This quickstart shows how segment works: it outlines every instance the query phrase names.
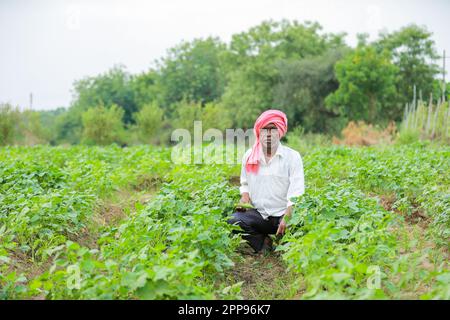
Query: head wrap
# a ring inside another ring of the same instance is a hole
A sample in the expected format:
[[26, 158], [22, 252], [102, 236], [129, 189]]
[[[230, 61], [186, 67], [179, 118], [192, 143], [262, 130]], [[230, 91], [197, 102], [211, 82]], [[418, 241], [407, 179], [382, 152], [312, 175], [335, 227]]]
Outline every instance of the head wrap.
[[257, 119], [254, 126], [254, 133], [256, 140], [253, 146], [250, 154], [246, 161], [246, 171], [250, 173], [250, 172], [257, 173], [259, 168], [259, 161], [261, 149], [260, 138], [260, 130], [264, 127], [270, 123], [273, 123], [277, 128], [281, 139], [286, 134], [287, 130], [287, 118], [285, 114], [281, 111], [277, 110], [267, 110], [260, 115]]

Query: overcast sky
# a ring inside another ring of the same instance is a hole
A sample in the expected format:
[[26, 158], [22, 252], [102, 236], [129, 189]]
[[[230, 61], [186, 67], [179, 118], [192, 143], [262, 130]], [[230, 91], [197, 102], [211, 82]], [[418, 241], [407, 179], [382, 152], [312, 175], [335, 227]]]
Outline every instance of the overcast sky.
[[163, 0], [159, 1], [143, 0], [93, 0], [89, 1], [35, 0], [0, 0], [0, 102], [7, 102], [24, 107], [29, 106], [29, 94], [33, 92], [33, 109], [53, 109], [59, 106], [68, 106], [72, 98], [72, 85], [75, 80], [105, 72], [115, 64], [124, 64], [130, 72], [135, 73], [148, 70], [154, 60], [164, 56], [167, 49], [183, 41], [200, 37], [217, 36], [228, 43], [232, 34], [244, 31], [268, 19], [278, 20], [285, 18], [302, 22], [306, 20], [317, 21], [324, 27], [324, 32], [348, 32], [347, 43], [354, 47], [357, 33], [368, 32], [374, 40], [381, 29], [392, 31], [411, 23], [423, 24], [433, 33], [440, 55], [445, 48], [450, 56], [450, 0], [371, 0], [223, 0]]

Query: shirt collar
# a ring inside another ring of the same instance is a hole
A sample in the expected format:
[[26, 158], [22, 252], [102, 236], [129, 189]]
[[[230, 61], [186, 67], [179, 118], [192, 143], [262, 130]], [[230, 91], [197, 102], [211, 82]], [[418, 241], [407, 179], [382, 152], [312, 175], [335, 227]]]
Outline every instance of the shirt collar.
[[[284, 147], [281, 143], [281, 141], [279, 144], [276, 152], [272, 158], [272, 159], [276, 156], [284, 157], [285, 153], [284, 155]], [[264, 153], [261, 149], [260, 159], [265, 162], [264, 155]]]

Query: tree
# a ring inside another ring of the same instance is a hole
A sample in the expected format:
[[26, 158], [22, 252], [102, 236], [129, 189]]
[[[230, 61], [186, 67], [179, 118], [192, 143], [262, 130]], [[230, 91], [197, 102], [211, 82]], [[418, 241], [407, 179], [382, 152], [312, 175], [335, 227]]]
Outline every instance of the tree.
[[41, 111], [25, 110], [20, 115], [20, 135], [23, 140], [23, 144], [30, 145], [40, 144], [48, 142], [50, 134], [49, 128], [44, 127], [42, 124], [41, 115]]
[[124, 112], [122, 109], [115, 105], [107, 108], [102, 105], [89, 109], [82, 114], [83, 130], [84, 143], [91, 144], [107, 145], [114, 142], [119, 143], [123, 143], [123, 126], [122, 119]]
[[13, 144], [18, 134], [18, 123], [20, 119], [20, 113], [17, 107], [15, 108], [9, 104], [0, 104], [0, 145], [4, 145]]
[[323, 54], [327, 49], [343, 47], [343, 34], [336, 35], [330, 34], [318, 34], [322, 28], [318, 23], [305, 22], [301, 24], [296, 21], [291, 22], [286, 20], [276, 22], [269, 20], [262, 23], [246, 32], [233, 35], [226, 61], [228, 73], [226, 89], [222, 101], [224, 106], [230, 109], [235, 116], [235, 125], [246, 128], [252, 127], [257, 116], [264, 110], [271, 107], [274, 100], [274, 91], [280, 79], [280, 70], [277, 66], [279, 61], [292, 62]]
[[207, 103], [203, 108], [201, 117], [203, 130], [204, 131], [210, 128], [218, 129], [223, 131], [228, 128], [232, 128], [232, 121], [230, 112], [220, 104], [212, 103]]
[[380, 33], [380, 39], [374, 45], [378, 51], [388, 50], [392, 55], [392, 62], [399, 68], [397, 84], [398, 100], [400, 107], [397, 117], [401, 117], [402, 111], [405, 103], [411, 101], [413, 96], [413, 88], [415, 84], [418, 90], [422, 91], [423, 97], [428, 97], [433, 90], [433, 80], [435, 76], [439, 71], [438, 67], [435, 62], [438, 57], [435, 47], [435, 43], [432, 38], [432, 33], [425, 28], [412, 24], [392, 33]]
[[134, 93], [134, 100], [136, 104], [139, 108], [147, 104], [158, 103], [156, 104], [160, 105], [165, 102], [162, 100], [164, 99], [161, 88], [160, 83], [160, 76], [156, 70], [150, 69], [149, 71], [133, 76], [131, 82], [131, 86]]
[[217, 103], [207, 103], [204, 107], [199, 103], [189, 102], [184, 100], [175, 104], [175, 112], [172, 120], [173, 128], [178, 129], [186, 129], [193, 134], [194, 132], [194, 121], [201, 121], [203, 134], [207, 129], [213, 129], [224, 130], [232, 127], [232, 118], [229, 110]]
[[87, 77], [74, 83], [75, 91], [75, 98], [72, 104], [73, 107], [82, 111], [86, 111], [88, 109], [99, 105], [103, 105], [107, 107], [115, 105], [124, 110], [123, 117], [123, 121], [126, 125], [134, 122], [132, 115], [133, 113], [138, 111], [138, 106], [135, 100], [135, 93], [131, 84], [131, 76], [125, 71], [124, 67], [119, 65], [114, 67], [105, 73], [94, 77]]
[[132, 124], [134, 121], [132, 114], [138, 111], [138, 106], [135, 100], [135, 89], [132, 82], [132, 76], [126, 72], [124, 66], [118, 65], [112, 68], [105, 73], [95, 76], [82, 79], [74, 83], [74, 98], [69, 109], [66, 112], [58, 113], [55, 119], [55, 136], [51, 141], [59, 143], [64, 142], [74, 144], [80, 142], [83, 132], [82, 114], [89, 109], [101, 105], [108, 107], [115, 105], [123, 110], [121, 122], [122, 121], [126, 124]]
[[[432, 85], [433, 90], [432, 93], [434, 100], [442, 99], [443, 91], [443, 84], [441, 79], [434, 79]], [[446, 101], [450, 101], [450, 83], [446, 81], [445, 92], [445, 97]], [[422, 99], [426, 101], [428, 97], [422, 95]]]
[[45, 138], [51, 145], [55, 145], [63, 141], [59, 139], [62, 132], [58, 131], [61, 129], [58, 125], [59, 124], [58, 120], [62, 115], [67, 113], [67, 109], [62, 107], [58, 107], [57, 109], [51, 110], [42, 110], [38, 111], [40, 116], [40, 121]]
[[206, 39], [196, 39], [191, 42], [184, 42], [168, 50], [168, 55], [158, 63], [160, 76], [159, 81], [159, 86], [163, 98], [161, 102], [163, 106], [170, 106], [184, 99], [187, 101], [199, 102], [203, 105], [217, 99], [223, 94], [225, 77], [222, 66], [222, 60], [223, 51], [227, 49], [224, 44], [217, 38], [208, 38]]
[[344, 44], [343, 40], [344, 34], [318, 34], [322, 30], [322, 26], [316, 22], [307, 21], [302, 24], [297, 21], [289, 21], [285, 19], [277, 22], [272, 20], [264, 21], [261, 24], [251, 28], [248, 31], [233, 35], [230, 45], [227, 61], [233, 67], [242, 67], [250, 62], [264, 61], [274, 62], [280, 59], [291, 59], [296, 60], [321, 54], [328, 48], [333, 48], [342, 47]]
[[143, 106], [143, 107], [139, 112], [134, 114], [135, 119], [140, 140], [146, 142], [155, 142], [160, 134], [160, 130], [162, 126], [163, 116], [163, 111], [156, 103], [152, 103]]
[[265, 81], [251, 81], [251, 74], [246, 71], [247, 70], [240, 69], [229, 75], [229, 84], [224, 94], [221, 99], [223, 106], [233, 114], [233, 124], [238, 127], [243, 128], [251, 128], [258, 115], [265, 109], [270, 106], [270, 102], [272, 99], [272, 89], [267, 87]]
[[58, 113], [55, 117], [55, 130], [54, 136], [52, 139], [53, 143], [57, 144], [62, 143], [76, 144], [79, 143], [82, 137], [83, 126], [82, 123], [82, 116], [83, 110], [79, 108], [72, 107], [67, 110], [63, 112]]
[[201, 103], [190, 102], [183, 100], [174, 105], [175, 109], [174, 117], [172, 119], [173, 127], [176, 129], [186, 129], [193, 133], [194, 125], [194, 121], [202, 121], [202, 108]]
[[325, 98], [337, 89], [339, 85], [335, 75], [334, 69], [336, 62], [342, 59], [349, 51], [349, 49], [339, 48], [341, 49], [330, 49], [324, 55], [293, 61], [289, 61], [283, 60], [276, 64], [279, 72], [279, 80], [274, 89], [274, 99], [273, 106], [279, 109], [284, 110], [288, 117], [291, 128], [300, 124], [306, 131], [320, 132], [327, 132], [340, 130], [335, 127], [337, 118], [339, 114], [338, 110], [325, 108]]
[[326, 99], [327, 108], [338, 110], [344, 116], [351, 120], [365, 120], [373, 123], [378, 118], [384, 117], [391, 112], [390, 108], [393, 108], [396, 91], [395, 86], [397, 73], [397, 69], [390, 61], [390, 57], [389, 53], [385, 51], [378, 53], [372, 46], [357, 48], [354, 53], [348, 56], [336, 64], [336, 75], [339, 82], [339, 87], [337, 91], [329, 95]]

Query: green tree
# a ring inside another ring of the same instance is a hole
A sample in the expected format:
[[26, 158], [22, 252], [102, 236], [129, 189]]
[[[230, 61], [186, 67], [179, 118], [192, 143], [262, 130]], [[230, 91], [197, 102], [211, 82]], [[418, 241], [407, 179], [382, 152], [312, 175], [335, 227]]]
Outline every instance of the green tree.
[[[434, 100], [442, 99], [443, 91], [443, 85], [442, 80], [436, 79], [434, 79], [432, 84], [433, 92], [432, 90], [432, 95]], [[447, 81], [445, 88], [445, 97], [446, 101], [450, 101], [450, 83], [448, 82]], [[422, 95], [422, 99], [426, 101], [430, 98]]]
[[149, 104], [156, 103], [160, 105], [165, 102], [162, 100], [164, 99], [160, 83], [160, 77], [159, 72], [151, 68], [149, 71], [141, 73], [132, 77], [131, 86], [134, 93], [134, 99], [135, 103], [139, 106], [143, 106]]
[[20, 115], [20, 134], [24, 144], [29, 145], [42, 144], [48, 142], [50, 134], [49, 128], [45, 128], [42, 123], [41, 115], [41, 111], [28, 110], [24, 110]]
[[288, 117], [291, 128], [300, 124], [306, 131], [321, 132], [339, 131], [340, 128], [337, 119], [340, 116], [339, 111], [325, 106], [325, 98], [337, 89], [339, 85], [335, 75], [334, 68], [337, 61], [341, 60], [344, 56], [348, 54], [349, 49], [345, 48], [331, 49], [324, 54], [316, 57], [306, 58], [301, 60], [289, 61], [283, 60], [276, 64], [279, 72], [279, 80], [274, 89], [274, 99], [273, 106], [279, 109], [284, 110]]
[[326, 104], [329, 109], [339, 110], [340, 114], [346, 117], [350, 120], [365, 120], [372, 123], [379, 118], [385, 117], [390, 114], [394, 105], [396, 91], [395, 86], [397, 73], [397, 69], [390, 61], [390, 57], [389, 53], [385, 51], [378, 53], [372, 46], [357, 48], [354, 53], [348, 56], [336, 64], [336, 76], [339, 82], [339, 87], [337, 91], [329, 95], [326, 99]]
[[19, 132], [18, 127], [18, 122], [20, 118], [20, 113], [17, 107], [14, 107], [9, 104], [2, 103], [0, 106], [0, 145], [4, 145], [13, 144], [15, 141]]
[[221, 105], [216, 103], [207, 103], [203, 108], [201, 118], [202, 122], [202, 126], [204, 131], [210, 128], [218, 129], [223, 131], [228, 128], [232, 128], [232, 120], [230, 112], [225, 108]]
[[69, 143], [74, 144], [79, 143], [82, 138], [83, 127], [82, 118], [82, 114], [89, 109], [99, 105], [103, 105], [107, 107], [115, 105], [123, 110], [121, 122], [122, 121], [126, 124], [132, 124], [134, 121], [132, 114], [138, 111], [138, 106], [135, 100], [136, 87], [132, 83], [133, 78], [130, 74], [126, 72], [124, 66], [118, 65], [112, 68], [105, 73], [95, 76], [84, 78], [74, 83], [74, 98], [69, 109], [65, 112], [58, 113], [55, 117], [55, 134], [52, 140], [55, 143]]
[[83, 138], [85, 143], [90, 144], [107, 145], [114, 142], [119, 143], [123, 143], [123, 126], [122, 119], [124, 112], [124, 110], [113, 104], [109, 109], [101, 105], [97, 107], [89, 109], [82, 114], [83, 130]]
[[416, 84], [417, 94], [420, 89], [424, 97], [428, 97], [433, 90], [433, 80], [439, 69], [435, 62], [438, 57], [435, 47], [435, 43], [432, 37], [432, 33], [425, 28], [412, 24], [392, 33], [380, 33], [380, 40], [376, 41], [374, 44], [378, 51], [388, 50], [392, 55], [392, 61], [399, 69], [399, 77], [396, 83], [398, 95], [399, 108], [397, 118], [401, 116], [404, 104], [411, 101], [413, 97], [413, 88]]
[[168, 55], [158, 62], [160, 76], [159, 81], [159, 86], [163, 98], [161, 102], [165, 106], [169, 106], [184, 99], [188, 101], [199, 102], [203, 104], [215, 100], [223, 94], [225, 77], [222, 65], [222, 60], [223, 53], [226, 47], [218, 38], [208, 38], [206, 39], [196, 39], [191, 42], [184, 42], [168, 50]]
[[63, 142], [58, 140], [60, 133], [57, 126], [58, 120], [62, 114], [67, 114], [67, 109], [62, 107], [52, 110], [39, 110], [41, 125], [43, 129], [45, 138], [52, 146], [61, 142]]
[[271, 107], [274, 100], [274, 90], [280, 79], [280, 70], [277, 66], [279, 61], [295, 61], [323, 54], [327, 49], [343, 47], [343, 34], [319, 34], [322, 28], [318, 23], [306, 22], [302, 25], [296, 21], [291, 22], [286, 20], [276, 22], [269, 20], [262, 23], [246, 32], [233, 35], [229, 50], [225, 59], [228, 72], [227, 85], [222, 99], [224, 106], [230, 109], [235, 116], [235, 125], [247, 128], [252, 126], [255, 119], [261, 111]]
[[64, 143], [75, 144], [79, 143], [82, 137], [83, 126], [82, 123], [82, 116], [83, 110], [79, 108], [72, 107], [68, 109], [55, 115], [54, 136], [52, 140], [54, 144], [59, 144]]
[[264, 62], [259, 65], [261, 68], [267, 62], [273, 63], [279, 59], [292, 59], [296, 60], [311, 56], [319, 55], [329, 48], [343, 47], [344, 43], [343, 38], [345, 34], [319, 34], [323, 27], [316, 22], [307, 21], [302, 24], [297, 21], [291, 21], [284, 19], [280, 21], [269, 20], [249, 29], [248, 31], [233, 35], [227, 57], [227, 64], [234, 68], [248, 65], [249, 62]]
[[140, 140], [147, 143], [152, 142], [159, 141], [159, 139], [163, 122], [163, 111], [156, 103], [152, 103], [143, 106], [143, 108], [139, 112], [134, 114], [134, 116]]
[[190, 102], [185, 100], [182, 100], [174, 105], [175, 109], [174, 117], [172, 119], [173, 127], [176, 129], [180, 128], [181, 129], [186, 129], [193, 133], [194, 125], [194, 121], [202, 121], [202, 108], [201, 103]]
[[175, 104], [175, 113], [171, 120], [174, 129], [180, 128], [189, 130], [193, 135], [194, 125], [194, 121], [201, 121], [203, 133], [210, 128], [215, 129], [224, 130], [232, 127], [232, 117], [229, 111], [220, 104], [211, 102], [203, 106], [199, 102], [195, 103], [184, 100]]
[[114, 67], [105, 73], [92, 77], [87, 77], [74, 83], [75, 97], [72, 105], [75, 109], [79, 109], [83, 111], [95, 106], [102, 105], [108, 107], [114, 104], [124, 110], [123, 117], [123, 121], [126, 125], [134, 122], [132, 115], [133, 113], [138, 111], [138, 106], [135, 100], [135, 92], [131, 83], [132, 78], [130, 74], [125, 71], [124, 67], [119, 65]]
[[262, 110], [266, 109], [270, 106], [270, 102], [272, 98], [272, 90], [266, 86], [265, 81], [251, 81], [251, 74], [246, 72], [245, 70], [240, 70], [229, 75], [229, 84], [221, 100], [223, 106], [229, 110], [233, 115], [233, 122], [235, 126], [243, 128], [251, 128], [256, 118]]

